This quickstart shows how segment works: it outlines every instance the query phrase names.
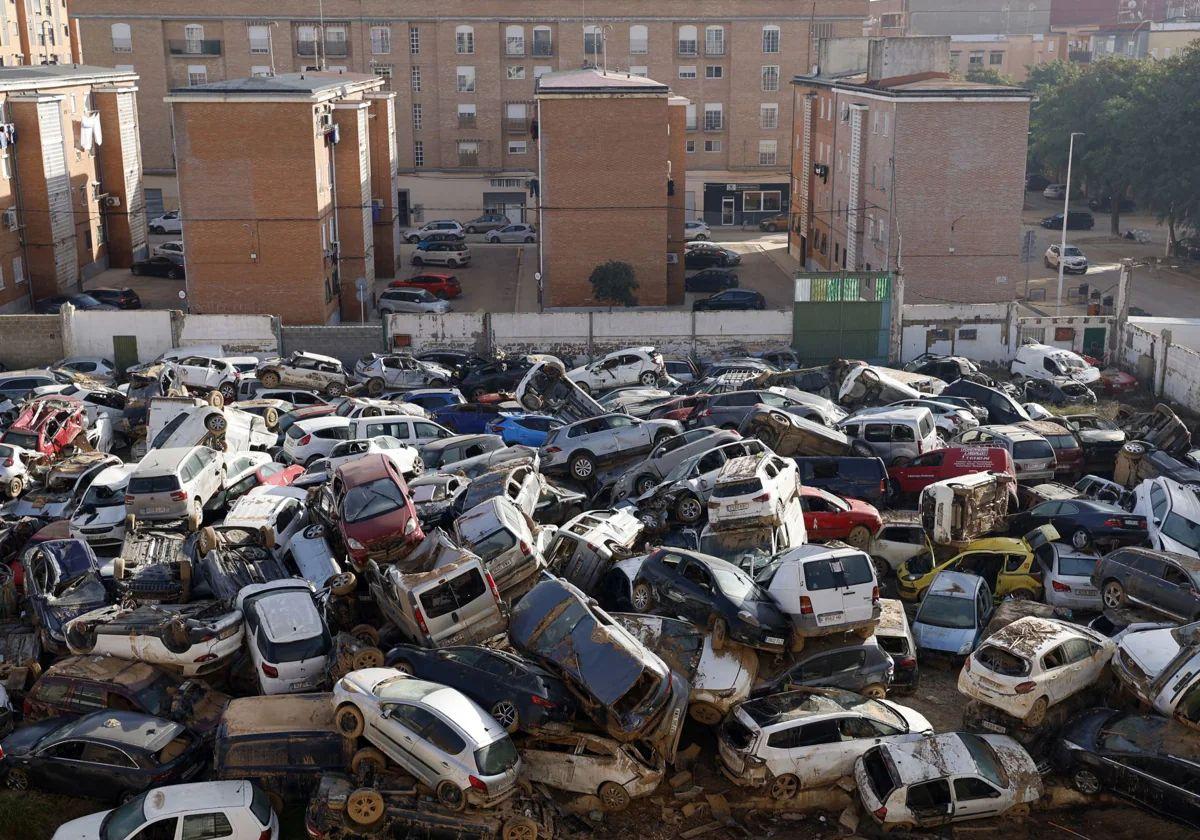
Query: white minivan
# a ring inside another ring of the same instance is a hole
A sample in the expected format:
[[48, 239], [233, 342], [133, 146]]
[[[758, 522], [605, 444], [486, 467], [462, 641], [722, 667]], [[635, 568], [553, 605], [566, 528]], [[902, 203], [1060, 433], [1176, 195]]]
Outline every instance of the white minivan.
[[333, 647], [330, 633], [320, 610], [312, 583], [299, 579], [284, 579], [246, 586], [238, 594], [235, 605], [245, 615], [246, 641], [262, 694], [274, 694], [318, 691], [324, 681], [327, 661]]

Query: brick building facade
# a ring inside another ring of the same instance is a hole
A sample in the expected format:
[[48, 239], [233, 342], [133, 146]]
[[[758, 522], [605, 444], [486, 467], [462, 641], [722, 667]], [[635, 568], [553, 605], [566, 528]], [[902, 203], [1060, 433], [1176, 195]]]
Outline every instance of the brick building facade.
[[370, 75], [313, 72], [223, 81], [181, 88], [169, 94], [182, 202], [188, 301], [191, 311], [203, 313], [277, 313], [285, 324], [316, 324], [359, 319], [361, 308], [356, 296], [356, 279], [394, 276], [398, 229], [394, 210], [385, 199], [373, 200], [377, 190], [392, 194], [395, 181], [394, 145], [386, 140], [394, 97], [379, 90], [383, 81]]
[[536, 78], [545, 73], [579, 68], [589, 63], [669, 81], [672, 89], [695, 104], [687, 115], [688, 182], [680, 185], [688, 212], [713, 224], [750, 222], [775, 213], [789, 202], [787, 141], [792, 109], [787, 80], [810, 69], [818, 38], [861, 34], [868, 0], [823, 0], [800, 6], [787, 0], [624, 0], [582, 5], [568, 0], [393, 3], [385, 0], [325, 0], [320, 9], [310, 0], [217, 0], [189, 6], [164, 0], [76, 0], [74, 7], [85, 53], [94, 60], [135, 68], [140, 75], [147, 165], [152, 174], [152, 201], [174, 206], [175, 183], [168, 113], [161, 100], [169, 89], [257, 74], [297, 72], [311, 65], [384, 75], [394, 92], [401, 173], [397, 198], [403, 222], [476, 216], [486, 207], [528, 222], [529, 182], [537, 167], [529, 126]]
[[790, 246], [812, 270], [904, 270], [906, 303], [1003, 301], [1014, 299], [1020, 266], [1020, 244], [1030, 93], [1020, 88], [972, 83], [948, 78], [948, 38], [878, 38], [823, 43], [821, 74], [793, 79], [795, 97], [793, 215]]
[[73, 22], [69, 20], [67, 0], [9, 0], [0, 4], [0, 66], [82, 63], [76, 34], [73, 30]]

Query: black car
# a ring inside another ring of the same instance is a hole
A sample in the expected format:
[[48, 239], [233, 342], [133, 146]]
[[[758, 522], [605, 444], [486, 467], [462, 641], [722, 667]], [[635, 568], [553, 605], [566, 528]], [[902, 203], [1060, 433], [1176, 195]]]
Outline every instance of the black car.
[[798, 467], [802, 485], [822, 489], [840, 496], [846, 496], [868, 502], [882, 509], [888, 505], [890, 485], [885, 463], [877, 457], [829, 456], [798, 456], [793, 458]]
[[154, 256], [147, 259], [134, 262], [131, 267], [131, 273], [136, 276], [148, 276], [163, 277], [169, 279], [185, 279], [185, 270], [184, 266], [176, 262], [171, 258], [163, 256]]
[[713, 267], [726, 267], [740, 264], [741, 260], [740, 255], [733, 251], [712, 243], [687, 243], [684, 259], [685, 268], [692, 269], [699, 269]]
[[895, 664], [890, 655], [875, 641], [845, 640], [837, 635], [826, 641], [806, 645], [803, 651], [792, 658], [788, 667], [768, 682], [759, 685], [752, 692], [752, 696], [759, 696], [808, 687], [826, 687], [839, 688], [864, 694], [870, 697], [881, 698], [893, 679]]
[[[1095, 221], [1092, 213], [1085, 211], [1070, 211], [1067, 220], [1067, 230], [1090, 230], [1094, 227]], [[1063, 213], [1057, 213], [1042, 219], [1040, 223], [1042, 227], [1050, 229], [1061, 229], [1063, 225]]]
[[460, 391], [469, 399], [474, 399], [479, 395], [498, 392], [510, 392], [514, 390], [534, 363], [522, 355], [512, 358], [498, 359], [476, 367], [463, 377], [459, 385]]
[[181, 724], [138, 712], [103, 709], [78, 717], [54, 717], [23, 725], [1, 743], [0, 773], [7, 788], [18, 791], [34, 789], [75, 796], [97, 796], [120, 802], [151, 787], [186, 781], [203, 767], [206, 749], [202, 740]]
[[732, 564], [712, 556], [671, 547], [658, 549], [645, 558], [634, 580], [631, 595], [633, 609], [639, 612], [649, 612], [656, 609], [686, 618], [701, 626], [710, 628], [714, 650], [722, 650], [728, 639], [767, 651], [780, 652], [784, 650], [790, 637], [791, 624], [767, 594], [757, 586], [749, 576]]
[[77, 309], [85, 311], [114, 311], [117, 307], [103, 303], [95, 298], [88, 294], [77, 294], [73, 295], [59, 295], [41, 299], [36, 302], [33, 310], [38, 314], [58, 314], [63, 306], [69, 303]]
[[432, 362], [450, 370], [456, 381], [461, 379], [470, 372], [476, 368], [490, 363], [489, 360], [468, 352], [449, 350], [436, 350], [419, 353], [415, 358], [420, 361]]
[[89, 295], [104, 304], [110, 305], [118, 309], [124, 310], [141, 309], [142, 305], [139, 295], [131, 288], [126, 287], [122, 288], [98, 288], [89, 290]]
[[1026, 175], [1025, 184], [1026, 191], [1041, 191], [1052, 182], [1042, 175], [1035, 173], [1030, 173]]
[[1085, 385], [1065, 377], [1058, 377], [1054, 379], [1027, 379], [1024, 383], [1024, 401], [1058, 406], [1071, 405], [1094, 405], [1097, 399], [1095, 393]]
[[764, 310], [766, 306], [765, 297], [760, 293], [752, 290], [730, 289], [716, 294], [711, 297], [695, 301], [693, 305], [693, 311], [730, 310]]
[[1124, 545], [1134, 545], [1147, 540], [1147, 523], [1145, 518], [1108, 503], [1084, 499], [1046, 501], [1013, 516], [1010, 522], [1010, 534], [1024, 534], [1041, 525], [1052, 524], [1064, 540], [1068, 538], [1074, 547], [1081, 549], [1093, 543]]
[[939, 401], [945, 396], [957, 396], [973, 400], [987, 410], [987, 422], [991, 424], [1011, 424], [1031, 420], [1030, 416], [1022, 405], [1002, 390], [982, 385], [966, 379], [960, 379], [949, 384], [938, 396]]
[[[1099, 212], [1111, 212], [1112, 204], [1112, 194], [1100, 197], [1089, 199], [1088, 206], [1091, 210]], [[1136, 205], [1133, 199], [1122, 196], [1118, 202], [1120, 211], [1125, 212], [1134, 210]]]
[[108, 605], [108, 593], [101, 578], [99, 563], [89, 544], [79, 539], [56, 539], [37, 543], [25, 550], [21, 557], [26, 598], [39, 632], [39, 640], [45, 650], [57, 653], [67, 653], [64, 625], [72, 619], [84, 613]]
[[711, 268], [695, 273], [685, 279], [685, 292], [715, 292], [737, 287], [739, 283], [738, 276], [734, 273], [726, 270]]
[[567, 723], [573, 719], [574, 701], [561, 680], [542, 668], [514, 654], [477, 646], [458, 646], [430, 649], [404, 644], [389, 650], [385, 664], [421, 679], [458, 689], [484, 708], [508, 731], [536, 732], [547, 722]]
[[1064, 727], [1052, 750], [1054, 768], [1067, 777], [1076, 789], [1087, 794], [1109, 791], [1195, 829], [1200, 829], [1200, 756], [1195, 732], [1158, 715], [1139, 715], [1107, 708], [1095, 708], [1081, 714]]

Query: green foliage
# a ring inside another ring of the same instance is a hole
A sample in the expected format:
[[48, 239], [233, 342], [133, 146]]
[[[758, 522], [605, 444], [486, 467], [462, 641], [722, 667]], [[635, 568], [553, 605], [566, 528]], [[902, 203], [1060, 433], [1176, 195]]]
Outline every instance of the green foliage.
[[625, 262], [611, 260], [597, 266], [592, 272], [589, 278], [593, 291], [593, 295], [597, 300], [627, 306], [637, 306], [637, 299], [635, 294], [638, 284], [632, 266]]
[[965, 75], [965, 79], [972, 82], [1002, 85], [1013, 85], [1016, 83], [1012, 79], [999, 73], [998, 71], [978, 65], [974, 65], [969, 67]]

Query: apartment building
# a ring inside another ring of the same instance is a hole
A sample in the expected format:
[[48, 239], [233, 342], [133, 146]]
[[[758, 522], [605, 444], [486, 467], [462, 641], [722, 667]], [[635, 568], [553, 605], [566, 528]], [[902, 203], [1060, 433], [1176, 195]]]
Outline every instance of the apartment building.
[[68, 17], [68, 0], [8, 0], [0, 3], [0, 66], [33, 65], [71, 63], [81, 63], [77, 37], [73, 37], [72, 24]]
[[594, 297], [589, 278], [594, 268], [614, 258], [631, 265], [639, 286], [635, 294], [640, 306], [683, 303], [684, 205], [674, 185], [686, 181], [685, 125], [689, 100], [671, 95], [669, 86], [644, 77], [589, 68], [545, 74], [538, 80], [536, 89], [539, 201], [535, 212], [540, 233], [539, 258], [541, 300], [547, 307], [606, 306]]
[[246, 0], [220, 0], [187, 6], [165, 0], [76, 0], [74, 7], [85, 52], [91, 59], [137, 68], [145, 117], [143, 142], [153, 189], [151, 200], [173, 205], [176, 193], [168, 113], [161, 100], [169, 89], [247, 76], [297, 72], [311, 65], [381, 75], [394, 92], [401, 173], [398, 199], [405, 222], [477, 215], [482, 209], [499, 210], [518, 220], [528, 217], [529, 183], [537, 169], [530, 127], [536, 79], [544, 74], [592, 65], [662, 80], [694, 104], [687, 116], [688, 183], [680, 186], [688, 209], [713, 224], [739, 224], [778, 212], [789, 203], [787, 144], [791, 115], [786, 80], [811, 68], [817, 38], [861, 34], [868, 0], [823, 0], [799, 5], [789, 0], [623, 0], [586, 4], [568, 0], [393, 3], [385, 0], [281, 0], [268, 4]]
[[1029, 0], [1017, 3], [1010, 0], [903, 0], [903, 18], [906, 36], [928, 36], [978, 34], [1034, 34], [1049, 32], [1052, 0]]
[[371, 308], [355, 296], [359, 277], [369, 289], [377, 276], [393, 277], [399, 234], [394, 207], [372, 195], [394, 193], [396, 167], [391, 121], [394, 95], [383, 91], [380, 77], [363, 74], [311, 72], [226, 80], [182, 87], [166, 96], [173, 124], [184, 231], [187, 302], [192, 313], [277, 313], [286, 324], [318, 324], [357, 319]]
[[110, 266], [125, 267], [146, 254], [146, 236], [135, 73], [78, 64], [28, 64], [0, 67], [0, 313], [25, 312], [38, 300], [57, 294], [78, 292], [80, 281]]
[[1120, 24], [1099, 28], [1091, 34], [1091, 59], [1096, 60], [1108, 57], [1143, 59], [1165, 59], [1185, 50], [1200, 38], [1200, 21], [1174, 21], [1162, 22], [1145, 21], [1135, 24]]
[[979, 34], [951, 36], [949, 52], [949, 66], [951, 73], [967, 74], [973, 69], [993, 71], [1019, 84], [1028, 79], [1030, 69], [1043, 64], [1068, 59], [1069, 39], [1064, 34], [1032, 34]]
[[1020, 88], [961, 81], [948, 75], [950, 38], [864, 38], [822, 43], [818, 74], [794, 78], [795, 111], [793, 164], [795, 204], [789, 245], [810, 270], [903, 271], [905, 303], [1004, 301], [1016, 297], [1029, 111], [1032, 94]]

